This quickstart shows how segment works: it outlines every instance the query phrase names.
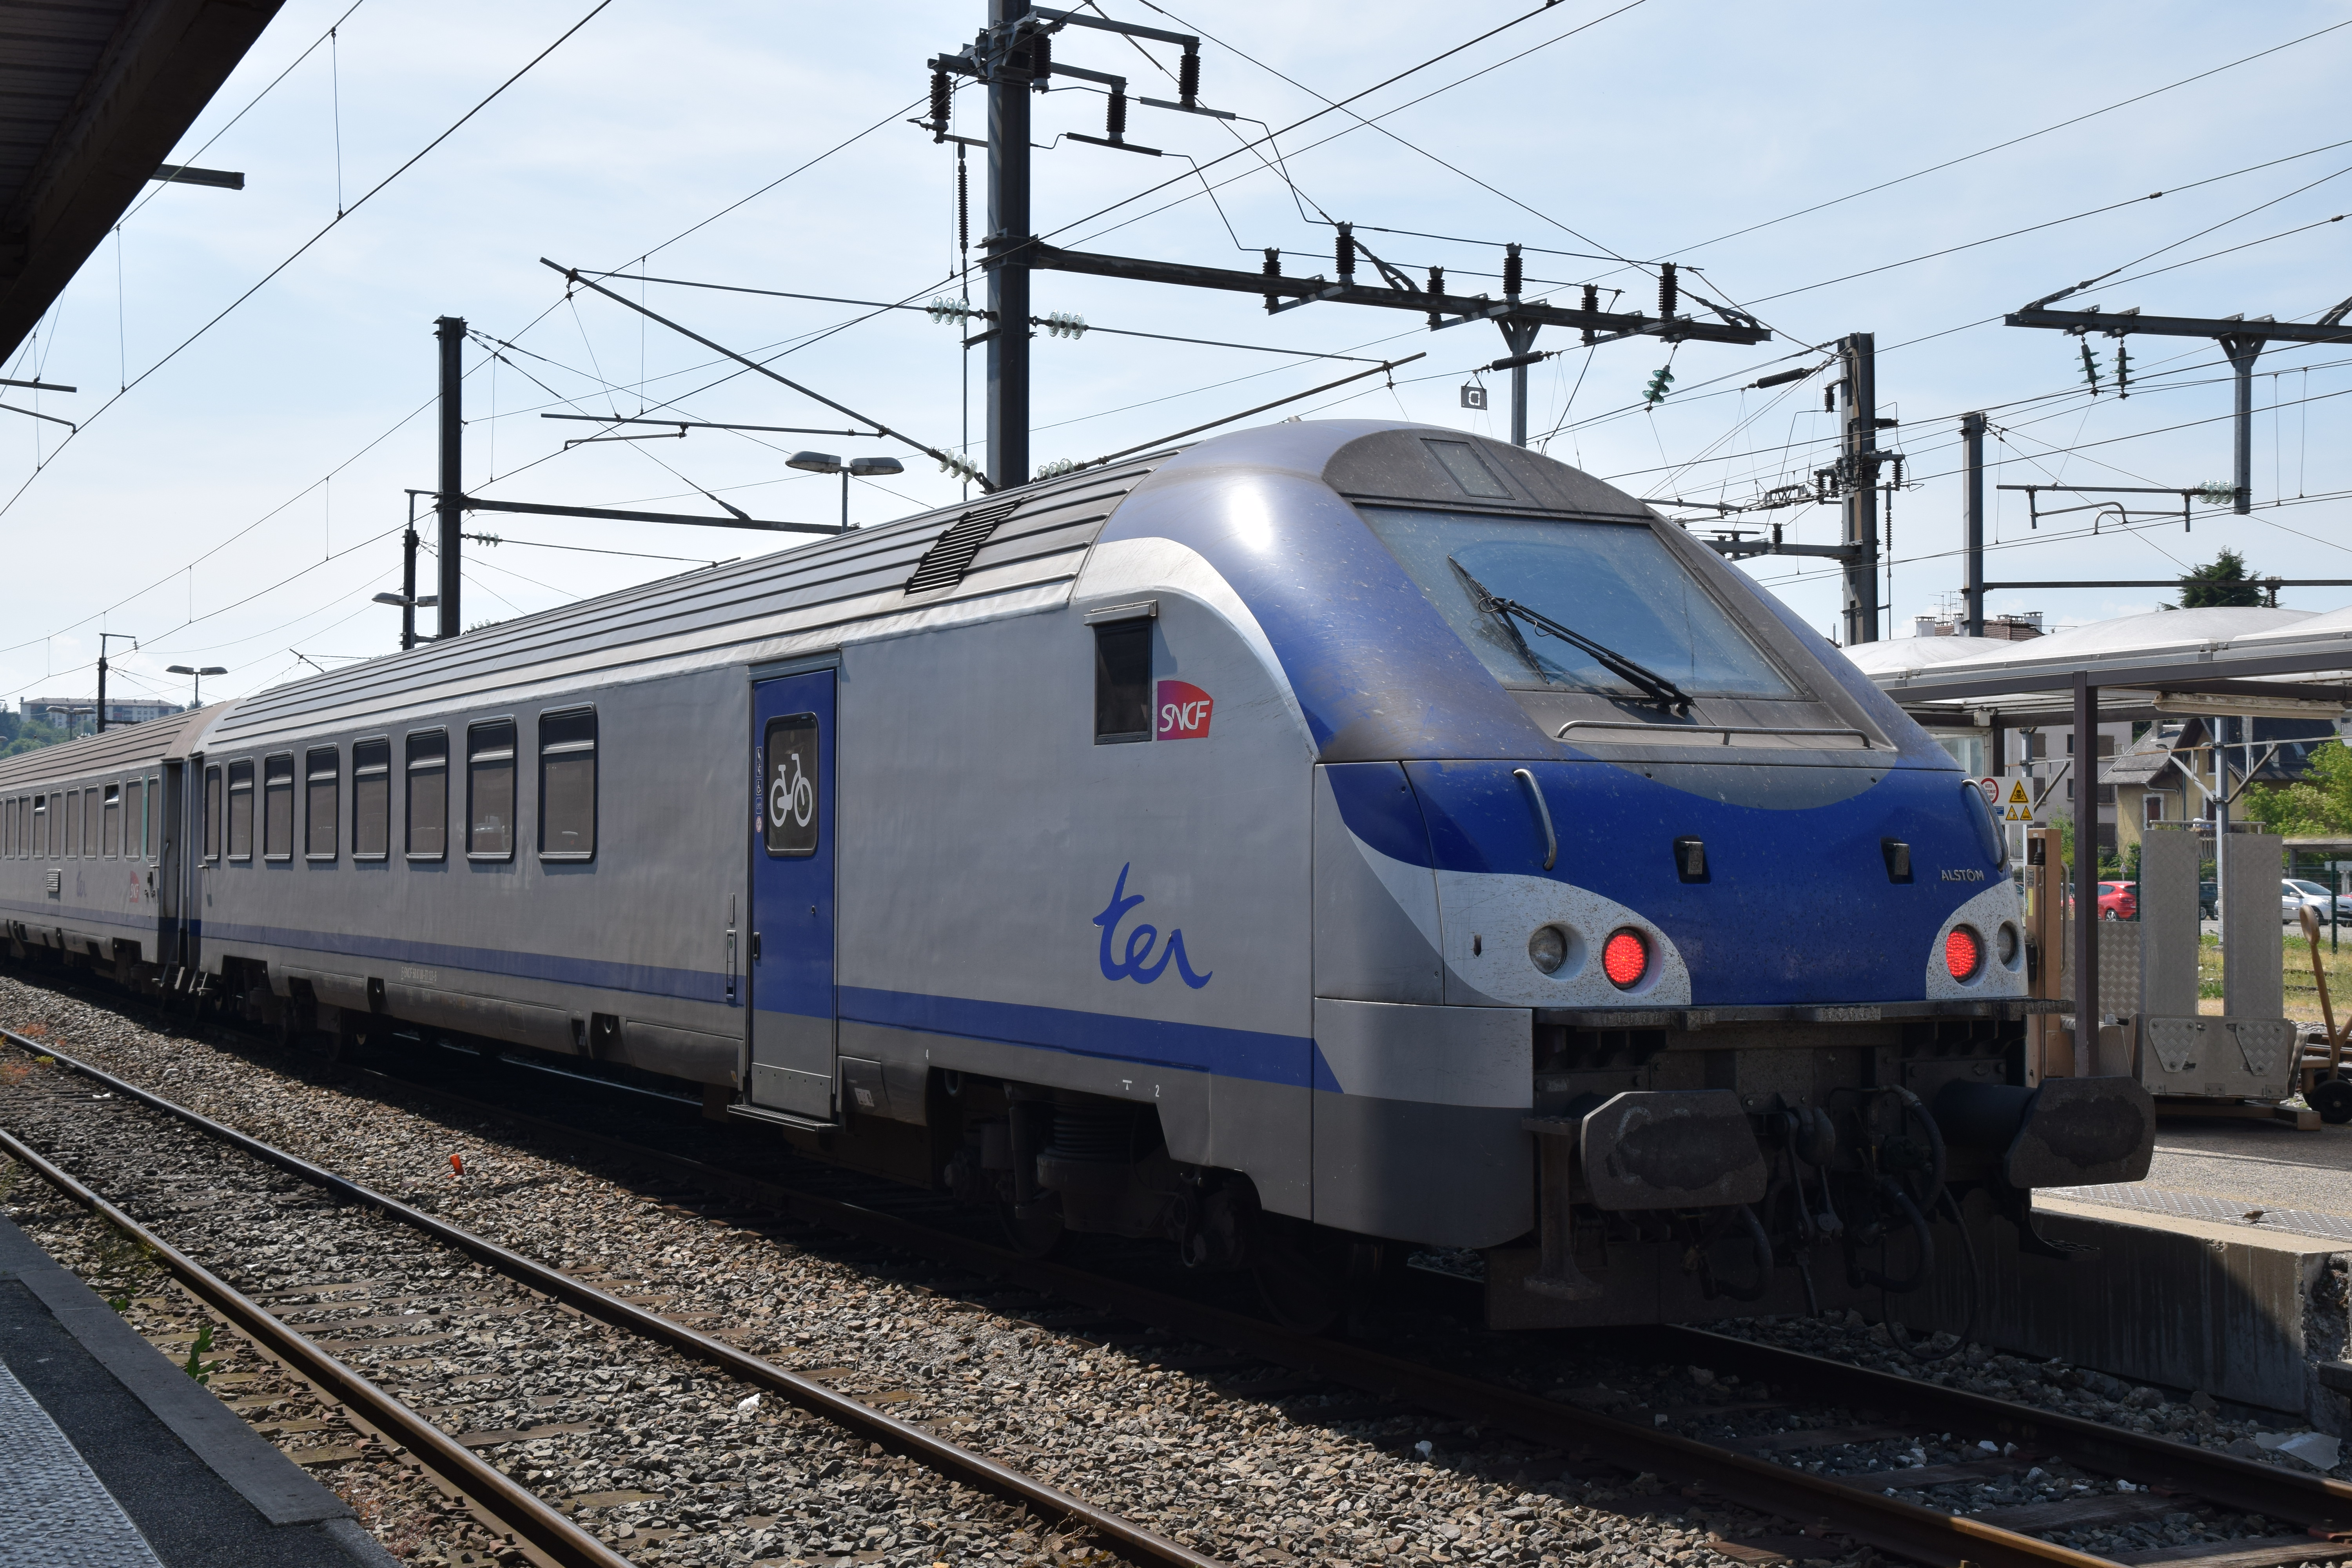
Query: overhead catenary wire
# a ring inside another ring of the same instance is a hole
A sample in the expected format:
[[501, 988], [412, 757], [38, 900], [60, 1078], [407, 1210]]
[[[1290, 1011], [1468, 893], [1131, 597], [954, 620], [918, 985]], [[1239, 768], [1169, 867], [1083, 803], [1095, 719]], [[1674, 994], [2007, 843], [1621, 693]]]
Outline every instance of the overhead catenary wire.
[[124, 398], [235, 311], [328, 235], [451, 137], [612, 5], [614, 0], [596, 0], [595, 5], [414, 154], [376, 183], [207, 321], [131, 381], [81, 422], [80, 427], [47, 457], [0, 506], [0, 516], [5, 516], [56, 459], [79, 436]]
[[1905, 174], [1719, 235], [1712, 238], [1675, 247], [1675, 255], [1693, 252], [1817, 213], [2058, 132], [2208, 79], [2352, 26], [2352, 19], [2329, 25], [2302, 36], [2115, 102]]

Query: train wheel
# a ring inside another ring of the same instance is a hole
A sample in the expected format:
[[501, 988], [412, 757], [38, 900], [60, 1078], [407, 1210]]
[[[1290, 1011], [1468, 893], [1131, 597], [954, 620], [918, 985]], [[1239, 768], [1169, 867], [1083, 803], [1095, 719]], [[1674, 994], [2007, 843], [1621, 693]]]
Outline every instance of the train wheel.
[[2324, 1122], [2338, 1125], [2352, 1121], [2352, 1082], [2341, 1078], [2332, 1078], [2315, 1086], [2306, 1098], [2309, 1104], [2318, 1111]]
[[1284, 1217], [1260, 1214], [1253, 1232], [1250, 1252], [1251, 1268], [1266, 1312], [1282, 1327], [1302, 1334], [1319, 1335], [1333, 1330], [1349, 1311], [1373, 1293], [1390, 1257], [1401, 1264], [1402, 1250]]
[[998, 1213], [1009, 1248], [1023, 1258], [1041, 1259], [1054, 1256], [1061, 1249], [1066, 1235], [1058, 1193], [1048, 1193], [1026, 1205], [999, 1203]]

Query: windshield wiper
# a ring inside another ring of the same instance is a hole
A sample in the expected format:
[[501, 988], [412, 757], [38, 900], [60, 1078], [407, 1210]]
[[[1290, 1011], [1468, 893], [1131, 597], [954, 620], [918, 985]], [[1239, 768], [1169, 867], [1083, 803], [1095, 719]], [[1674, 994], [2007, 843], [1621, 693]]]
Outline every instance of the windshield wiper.
[[1516, 600], [1494, 595], [1479, 580], [1449, 555], [1448, 561], [1474, 592], [1478, 610], [1500, 617], [1525, 655], [1541, 676], [1541, 666], [1513, 622], [1523, 622], [1534, 629], [1575, 647], [1643, 693], [1645, 700], [1665, 711], [1687, 717], [1694, 699], [1665, 677]]

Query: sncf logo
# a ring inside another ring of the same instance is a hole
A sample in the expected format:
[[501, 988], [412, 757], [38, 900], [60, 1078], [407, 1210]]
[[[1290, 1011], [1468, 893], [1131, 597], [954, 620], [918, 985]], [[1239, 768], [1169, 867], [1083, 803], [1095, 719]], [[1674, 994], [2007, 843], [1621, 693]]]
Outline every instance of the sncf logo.
[[1187, 682], [1171, 679], [1157, 682], [1155, 739], [1163, 740], [1206, 738], [1210, 731], [1213, 700], [1209, 693]]

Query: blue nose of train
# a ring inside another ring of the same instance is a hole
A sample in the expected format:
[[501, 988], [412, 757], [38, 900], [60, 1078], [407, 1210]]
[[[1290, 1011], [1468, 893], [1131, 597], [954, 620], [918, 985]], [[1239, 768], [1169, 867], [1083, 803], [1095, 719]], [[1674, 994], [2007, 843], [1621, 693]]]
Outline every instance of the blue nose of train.
[[[1896, 1002], [1918, 999], [1942, 927], [1959, 905], [2005, 879], [1950, 773], [1902, 767], [1864, 772], [1766, 766], [1744, 768], [1551, 761], [1519, 763], [1483, 761], [1407, 763], [1431, 866], [1440, 872], [1547, 878], [1633, 910], [1673, 944], [1689, 975], [1694, 1006]], [[1547, 871], [1546, 816], [1557, 847]]]

